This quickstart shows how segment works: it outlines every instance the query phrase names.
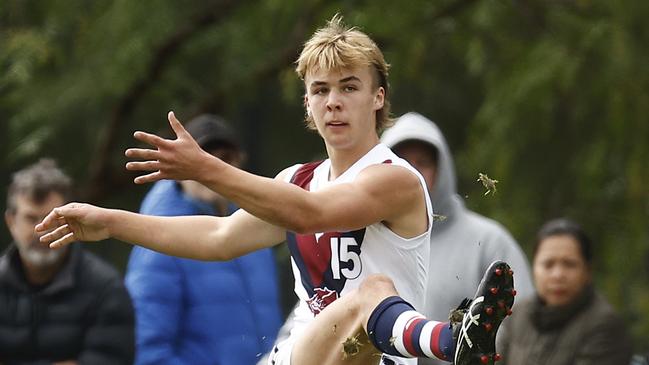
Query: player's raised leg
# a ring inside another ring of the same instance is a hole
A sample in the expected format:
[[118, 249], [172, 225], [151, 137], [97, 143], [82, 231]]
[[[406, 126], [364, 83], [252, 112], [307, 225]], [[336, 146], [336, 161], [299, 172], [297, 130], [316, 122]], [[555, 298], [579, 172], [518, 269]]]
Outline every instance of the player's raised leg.
[[473, 300], [466, 304], [461, 322], [455, 323], [431, 321], [419, 313], [408, 303], [398, 296], [391, 280], [383, 275], [373, 275], [367, 278], [359, 288], [329, 305], [308, 326], [292, 346], [291, 364], [380, 364], [382, 354], [387, 354], [395, 364], [409, 364], [408, 358], [437, 358], [453, 362], [457, 365], [473, 365], [492, 364], [500, 359], [495, 348], [495, 337], [503, 318], [510, 314], [516, 292], [513, 287], [513, 273], [510, 266], [500, 260], [491, 264], [486, 272]]
[[397, 364], [416, 364], [415, 357], [437, 357], [443, 359], [452, 359], [455, 345], [449, 323], [429, 321], [398, 295], [391, 280], [383, 275], [371, 275], [357, 289], [333, 302], [310, 323], [293, 346], [291, 364], [378, 364], [383, 353], [393, 356], [413, 359], [395, 359]]

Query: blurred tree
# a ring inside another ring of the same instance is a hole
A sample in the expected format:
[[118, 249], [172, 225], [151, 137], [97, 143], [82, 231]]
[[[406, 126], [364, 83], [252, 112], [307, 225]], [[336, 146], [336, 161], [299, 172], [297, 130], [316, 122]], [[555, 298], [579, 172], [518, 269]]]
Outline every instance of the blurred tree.
[[[394, 2], [386, 0], [360, 1], [290, 0], [155, 2], [69, 0], [65, 1], [4, 0], [0, 5], [0, 176], [0, 203], [4, 203], [10, 173], [44, 155], [56, 158], [78, 180], [80, 199], [136, 211], [146, 187], [132, 185], [133, 174], [125, 172], [123, 150], [134, 143], [131, 134], [136, 129], [167, 133], [166, 111], [174, 109], [183, 121], [203, 112], [219, 113], [237, 124], [251, 153], [248, 169], [270, 177], [291, 163], [319, 158], [323, 142], [303, 125], [302, 86], [292, 70], [303, 40], [338, 11], [349, 23], [360, 27], [377, 39], [393, 67], [390, 75], [395, 116], [413, 109], [435, 120], [445, 132], [456, 155], [461, 191], [471, 207], [504, 223], [528, 250], [537, 227], [550, 217], [569, 216], [583, 223], [599, 243], [596, 273], [597, 281], [631, 324], [639, 350], [649, 350], [649, 268], [649, 163], [649, 67], [649, 28], [644, 21], [649, 14], [649, 1], [572, 0], [554, 1], [455, 0]], [[112, 241], [92, 247], [123, 268], [129, 247]], [[483, 198], [481, 185], [475, 181], [479, 171], [499, 180], [498, 193]], [[2, 245], [10, 240], [6, 229], [0, 231]]]
[[499, 194], [491, 199], [470, 199], [479, 209], [488, 211], [513, 229], [516, 235], [530, 242], [539, 223], [556, 216], [569, 216], [583, 223], [599, 245], [596, 275], [612, 301], [626, 313], [636, 335], [646, 338], [649, 328], [642, 314], [648, 309], [646, 259], [649, 252], [649, 189], [644, 182], [648, 179], [649, 141], [649, 70], [646, 66], [649, 32], [643, 21], [649, 10], [647, 2], [520, 2], [506, 7], [487, 1], [481, 3], [472, 15], [474, 31], [468, 41], [469, 71], [481, 77], [485, 95], [471, 124], [467, 148], [462, 152], [463, 178], [469, 181], [477, 171], [485, 170], [501, 181]]

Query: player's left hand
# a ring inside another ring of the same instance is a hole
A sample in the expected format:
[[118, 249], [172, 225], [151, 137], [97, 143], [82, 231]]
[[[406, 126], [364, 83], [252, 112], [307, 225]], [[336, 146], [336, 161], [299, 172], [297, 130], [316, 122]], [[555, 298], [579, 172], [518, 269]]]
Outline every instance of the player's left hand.
[[131, 161], [126, 164], [126, 170], [149, 172], [148, 174], [136, 177], [133, 181], [137, 184], [153, 182], [163, 179], [184, 180], [200, 180], [201, 168], [205, 166], [203, 162], [206, 157], [212, 158], [207, 152], [203, 151], [174, 115], [172, 110], [168, 114], [169, 122], [177, 138], [173, 140], [162, 138], [154, 134], [138, 131], [134, 133], [134, 138], [155, 147], [151, 149], [131, 148], [125, 151], [126, 156], [133, 159], [139, 159], [145, 161]]
[[43, 221], [35, 226], [35, 232], [42, 235], [39, 240], [51, 248], [58, 248], [77, 241], [84, 241], [89, 242], [98, 241], [106, 239], [110, 236], [108, 225], [108, 220], [107, 209], [97, 207], [89, 204], [75, 203], [70, 203], [63, 206], [55, 208], [43, 219]]

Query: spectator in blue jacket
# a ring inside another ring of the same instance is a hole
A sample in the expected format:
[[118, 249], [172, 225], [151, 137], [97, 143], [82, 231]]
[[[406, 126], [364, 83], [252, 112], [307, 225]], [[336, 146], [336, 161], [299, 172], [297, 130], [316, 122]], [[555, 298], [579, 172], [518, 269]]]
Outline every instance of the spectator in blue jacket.
[[[127, 270], [126, 285], [134, 301], [137, 322], [136, 333], [137, 345], [136, 364], [255, 364], [258, 357], [270, 350], [281, 322], [275, 264], [271, 249], [265, 249], [225, 262], [206, 262], [169, 256], [141, 247], [136, 247], [132, 250]], [[163, 216], [192, 215], [229, 215], [236, 209], [226, 199], [195, 181], [177, 181], [163, 180], [156, 183], [146, 196], [139, 211], [144, 214]], [[245, 157], [234, 131], [219, 117], [212, 115], [201, 115], [187, 124], [187, 130], [204, 150], [233, 165], [240, 166]]]

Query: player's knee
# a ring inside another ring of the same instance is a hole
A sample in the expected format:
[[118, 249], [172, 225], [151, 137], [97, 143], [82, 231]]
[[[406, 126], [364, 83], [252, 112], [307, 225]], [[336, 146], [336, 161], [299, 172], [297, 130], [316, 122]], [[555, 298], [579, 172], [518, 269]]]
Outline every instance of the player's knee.
[[382, 274], [372, 274], [363, 280], [359, 287], [359, 295], [362, 297], [369, 297], [382, 294], [387, 294], [396, 293], [393, 281], [387, 276]]

